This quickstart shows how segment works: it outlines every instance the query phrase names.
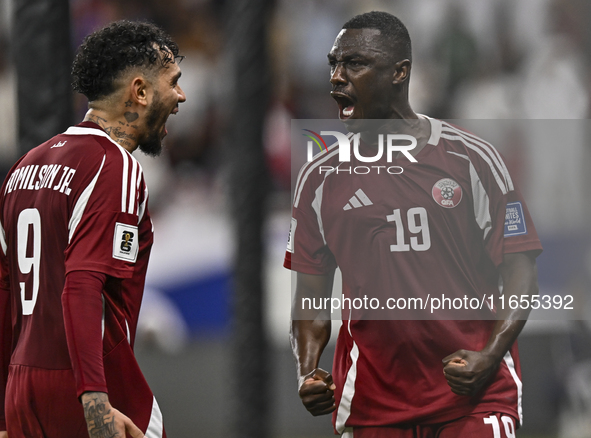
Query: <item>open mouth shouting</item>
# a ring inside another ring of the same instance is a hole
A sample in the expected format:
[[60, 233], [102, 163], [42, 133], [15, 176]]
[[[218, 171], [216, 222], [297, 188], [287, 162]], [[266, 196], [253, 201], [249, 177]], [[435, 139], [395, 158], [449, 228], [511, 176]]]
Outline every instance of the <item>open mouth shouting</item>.
[[[167, 120], [170, 115], [176, 115], [178, 113], [179, 109], [178, 104], [171, 112], [167, 117]], [[166, 126], [165, 124], [164, 126], [164, 135], [165, 137], [168, 133]]]
[[344, 120], [351, 118], [354, 113], [355, 107], [355, 102], [354, 98], [349, 95], [339, 91], [332, 91], [331, 95], [338, 105], [339, 109], [339, 119]]

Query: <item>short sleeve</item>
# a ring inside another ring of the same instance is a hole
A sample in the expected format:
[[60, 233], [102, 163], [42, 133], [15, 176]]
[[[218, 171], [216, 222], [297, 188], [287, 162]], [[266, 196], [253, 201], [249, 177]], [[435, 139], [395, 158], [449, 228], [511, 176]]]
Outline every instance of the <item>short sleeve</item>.
[[313, 179], [308, 179], [302, 182], [301, 190], [296, 190], [294, 201], [286, 254], [284, 264], [286, 268], [302, 273], [320, 275], [333, 271], [336, 267], [336, 262], [333, 255], [327, 246], [322, 235], [317, 214], [313, 207], [316, 188]]
[[484, 189], [482, 192], [484, 200], [475, 199], [474, 202], [485, 204], [489, 208], [477, 207], [475, 212], [488, 210], [488, 213], [477, 219], [483, 227], [485, 250], [494, 264], [498, 266], [502, 263], [504, 254], [522, 252], [533, 252], [536, 257], [542, 252], [542, 246], [525, 201], [519, 189], [509, 173], [502, 156], [498, 151], [494, 150], [485, 161], [479, 157], [474, 159], [478, 174]]
[[129, 153], [114, 145], [106, 149], [100, 165], [87, 185], [81, 187], [73, 205], [69, 222], [69, 242], [65, 252], [65, 262], [66, 274], [78, 270], [87, 270], [100, 272], [119, 278], [128, 278], [132, 276], [139, 248], [139, 231], [138, 227], [145, 202], [145, 188], [141, 166]]

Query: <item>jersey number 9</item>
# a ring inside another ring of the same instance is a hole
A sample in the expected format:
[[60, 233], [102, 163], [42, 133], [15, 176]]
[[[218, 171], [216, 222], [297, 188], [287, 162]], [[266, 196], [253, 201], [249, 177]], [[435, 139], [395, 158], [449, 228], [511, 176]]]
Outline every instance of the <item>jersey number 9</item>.
[[[19, 215], [17, 225], [17, 244], [18, 264], [20, 272], [24, 275], [33, 274], [33, 284], [32, 299], [27, 299], [25, 295], [25, 282], [20, 282], [20, 289], [23, 315], [31, 315], [35, 306], [39, 289], [39, 279], [41, 248], [41, 220], [39, 212], [36, 208], [30, 208], [22, 211]], [[29, 244], [31, 224], [32, 226], [32, 256], [28, 258], [27, 251]]]

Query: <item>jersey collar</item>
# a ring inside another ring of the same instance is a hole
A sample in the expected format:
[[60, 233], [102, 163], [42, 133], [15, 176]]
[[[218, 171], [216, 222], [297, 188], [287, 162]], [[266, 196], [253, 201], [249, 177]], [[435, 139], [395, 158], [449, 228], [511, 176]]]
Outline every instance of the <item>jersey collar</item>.
[[440, 120], [429, 117], [421, 114], [416, 114], [420, 117], [429, 120], [431, 127], [431, 134], [427, 144], [435, 146], [438, 144], [441, 136], [442, 124]]

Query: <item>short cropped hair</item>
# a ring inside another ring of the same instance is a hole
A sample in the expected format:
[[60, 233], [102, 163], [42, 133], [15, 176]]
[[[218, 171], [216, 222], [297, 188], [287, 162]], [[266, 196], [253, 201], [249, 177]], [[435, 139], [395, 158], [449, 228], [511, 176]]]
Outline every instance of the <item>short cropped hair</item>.
[[412, 61], [412, 55], [411, 40], [407, 29], [400, 19], [393, 15], [382, 11], [374, 11], [362, 14], [353, 17], [343, 25], [342, 29], [376, 29], [380, 31], [381, 35], [390, 40], [397, 53], [395, 54], [398, 58], [397, 60], [407, 59]]
[[79, 48], [74, 60], [72, 68], [72, 86], [74, 90], [83, 94], [91, 101], [106, 97], [115, 91], [115, 80], [127, 69], [135, 67], [144, 67], [151, 69], [164, 66], [168, 63], [172, 63], [178, 56], [178, 45], [162, 29], [150, 23], [121, 20], [113, 23], [87, 36]]

